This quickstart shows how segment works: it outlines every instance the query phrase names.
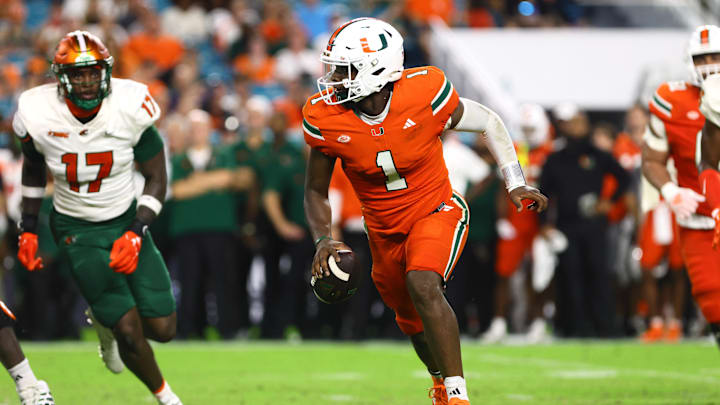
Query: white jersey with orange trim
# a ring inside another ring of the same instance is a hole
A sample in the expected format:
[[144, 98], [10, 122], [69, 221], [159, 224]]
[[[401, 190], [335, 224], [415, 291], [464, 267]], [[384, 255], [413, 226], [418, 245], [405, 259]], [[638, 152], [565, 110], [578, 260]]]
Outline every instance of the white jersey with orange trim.
[[27, 90], [20, 95], [18, 108], [13, 121], [14, 132], [23, 141], [32, 141], [38, 152], [42, 154], [55, 182], [53, 201], [54, 207], [59, 213], [93, 222], [105, 221], [119, 216], [129, 208], [136, 196], [133, 177], [134, 157], [133, 147], [138, 143], [143, 132], [160, 117], [160, 109], [149, 93], [146, 85], [130, 80], [112, 78], [112, 92], [104, 99], [96, 117], [84, 124], [75, 118], [62, 98], [58, 95], [57, 84], [46, 84]]

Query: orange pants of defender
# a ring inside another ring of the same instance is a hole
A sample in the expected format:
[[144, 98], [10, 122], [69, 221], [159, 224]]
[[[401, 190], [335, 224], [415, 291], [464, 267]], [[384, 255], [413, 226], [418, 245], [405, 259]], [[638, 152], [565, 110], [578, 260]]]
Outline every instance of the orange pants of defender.
[[706, 319], [709, 323], [720, 323], [720, 250], [712, 249], [713, 230], [695, 230], [683, 228], [679, 228], [680, 241], [683, 255], [692, 287], [692, 294]]
[[509, 277], [515, 273], [519, 268], [522, 261], [531, 250], [534, 239], [537, 234], [537, 230], [517, 230], [516, 238], [508, 239], [499, 239], [497, 243], [496, 252], [496, 261], [495, 270], [497, 274], [503, 277]]
[[646, 216], [641, 228], [638, 242], [638, 246], [643, 253], [640, 262], [642, 270], [650, 271], [659, 264], [667, 254], [669, 270], [679, 270], [683, 268], [683, 262], [682, 251], [680, 245], [678, 230], [674, 215], [672, 223], [673, 231], [673, 237], [672, 242], [668, 245], [660, 245], [655, 241], [653, 236], [654, 232], [653, 217], [654, 211], [649, 211]]
[[429, 215], [416, 222], [407, 235], [381, 237], [369, 230], [369, 243], [373, 261], [372, 278], [385, 304], [395, 311], [397, 323], [403, 333], [409, 336], [422, 332], [424, 327], [409, 294], [406, 284], [406, 272], [411, 271], [431, 271], [440, 275], [444, 281], [448, 280], [465, 244], [468, 232], [469, 214], [466, 203], [455, 194], [451, 200], [446, 202], [446, 206], [438, 212]]

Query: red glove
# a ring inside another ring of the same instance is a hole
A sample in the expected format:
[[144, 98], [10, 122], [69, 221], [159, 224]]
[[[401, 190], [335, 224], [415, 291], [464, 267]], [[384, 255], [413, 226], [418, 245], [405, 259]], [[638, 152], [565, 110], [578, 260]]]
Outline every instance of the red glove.
[[32, 271], [43, 268], [42, 258], [36, 257], [38, 246], [38, 237], [36, 233], [24, 232], [19, 237], [18, 260], [30, 271]]
[[127, 274], [133, 273], [136, 269], [142, 244], [142, 238], [132, 231], [127, 231], [119, 238], [114, 243], [110, 255], [110, 262], [109, 266], [116, 272]]

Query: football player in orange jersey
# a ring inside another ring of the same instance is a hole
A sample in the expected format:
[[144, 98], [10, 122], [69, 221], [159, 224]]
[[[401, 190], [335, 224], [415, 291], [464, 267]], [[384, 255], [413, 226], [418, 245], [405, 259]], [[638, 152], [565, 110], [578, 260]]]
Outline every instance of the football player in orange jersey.
[[[700, 181], [708, 203], [712, 209], [711, 214], [715, 222], [715, 226], [711, 243], [713, 257], [720, 257], [720, 250], [718, 246], [720, 239], [720, 173], [718, 173], [720, 157], [720, 29], [714, 27], [708, 30], [710, 35], [715, 35], [713, 44], [717, 53], [707, 56], [707, 64], [698, 69], [698, 76], [703, 79], [702, 86], [703, 93], [701, 106], [701, 110], [706, 119], [702, 133], [701, 142]], [[707, 312], [720, 313], [720, 278], [717, 272], [720, 259], [716, 259], [707, 265], [706, 278], [714, 282], [714, 295], [705, 299], [705, 305], [700, 308], [707, 308]], [[720, 323], [716, 318], [712, 320], [708, 319], [711, 329], [716, 340], [720, 346]], [[711, 274], [710, 270], [714, 270]]]
[[430, 66], [404, 70], [403, 38], [394, 27], [377, 19], [359, 18], [342, 25], [331, 36], [320, 58], [328, 72], [318, 80], [319, 93], [310, 98], [303, 109], [305, 140], [312, 148], [308, 162], [305, 189], [305, 210], [316, 247], [312, 270], [314, 278], [329, 274], [328, 257], [339, 259], [337, 249], [346, 247], [331, 238], [331, 211], [328, 201], [328, 187], [337, 157], [361, 202], [373, 260], [372, 278], [385, 303], [394, 310], [399, 328], [410, 337], [418, 355], [433, 377], [432, 399], [434, 404], [469, 405], [462, 366], [457, 321], [443, 294], [444, 284], [449, 277], [466, 239], [469, 215], [465, 201], [451, 190], [439, 137], [446, 128], [482, 133], [502, 170], [512, 200], [518, 209], [523, 209], [522, 199], [531, 200], [531, 207], [543, 211], [548, 201], [537, 189], [527, 186], [510, 137], [499, 116], [481, 104], [459, 97], [441, 69]]
[[[678, 234], [684, 260], [692, 286], [692, 294], [706, 319], [715, 333], [720, 333], [720, 272], [720, 251], [712, 249], [714, 221], [711, 217], [713, 207], [704, 200], [703, 189], [713, 189], [712, 185], [702, 186], [698, 176], [698, 169], [696, 165], [696, 150], [699, 132], [705, 124], [705, 119], [698, 109], [700, 105], [701, 91], [700, 85], [707, 73], [707, 69], [720, 62], [720, 31], [718, 27], [706, 25], [697, 28], [691, 36], [688, 49], [688, 57], [693, 78], [691, 82], [671, 82], [662, 84], [657, 90], [650, 103], [651, 120], [644, 138], [642, 173], [661, 193], [675, 214], [679, 230]], [[677, 173], [677, 185], [672, 181], [665, 162], [672, 156]]]
[[[529, 211], [519, 212], [512, 209], [512, 203], [507, 197], [504, 206], [499, 209], [496, 229], [499, 239], [497, 243], [495, 272], [497, 276], [494, 292], [494, 317], [488, 329], [482, 336], [483, 343], [498, 343], [507, 336], [507, 311], [510, 300], [510, 277], [521, 268], [532, 251], [533, 243], [539, 232], [539, 220], [536, 212]], [[549, 154], [553, 152], [553, 144], [550, 134], [550, 122], [543, 108], [536, 104], [525, 104], [520, 106], [520, 125], [527, 143], [518, 144], [517, 148], [529, 182], [534, 185], [539, 178], [542, 167]], [[543, 302], [546, 297], [541, 295], [548, 286], [544, 285], [533, 285], [528, 288], [528, 315], [532, 322], [527, 333], [527, 342], [537, 343], [547, 338], [547, 325], [542, 315]]]

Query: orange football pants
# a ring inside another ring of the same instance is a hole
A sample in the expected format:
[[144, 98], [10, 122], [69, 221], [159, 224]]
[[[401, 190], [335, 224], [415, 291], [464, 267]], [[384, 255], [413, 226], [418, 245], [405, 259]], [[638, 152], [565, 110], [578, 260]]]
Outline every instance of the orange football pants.
[[383, 300], [396, 313], [396, 322], [404, 334], [411, 336], [423, 331], [424, 327], [409, 294], [406, 284], [406, 272], [411, 271], [431, 271], [440, 275], [444, 282], [448, 280], [466, 242], [469, 222], [469, 211], [465, 202], [460, 196], [454, 194], [450, 201], [446, 201], [443, 208], [417, 221], [406, 235], [381, 237], [369, 230], [369, 242], [373, 261], [372, 278]]
[[496, 262], [495, 269], [497, 274], [504, 277], [511, 277], [518, 269], [522, 261], [531, 250], [534, 239], [537, 234], [536, 230], [528, 231], [517, 231], [517, 235], [511, 239], [499, 239], [497, 243], [496, 254]]
[[680, 241], [683, 255], [692, 287], [692, 293], [707, 321], [711, 323], [720, 323], [720, 251], [712, 248], [714, 230], [695, 230], [683, 228], [679, 228]]
[[678, 270], [683, 268], [683, 261], [678, 232], [678, 227], [673, 216], [673, 237], [672, 242], [668, 245], [661, 245], [656, 242], [653, 236], [654, 232], [653, 217], [654, 211], [649, 211], [646, 215], [640, 231], [638, 246], [643, 253], [640, 262], [642, 270], [649, 271], [659, 264], [667, 254], [668, 259], [669, 269], [674, 270]]

